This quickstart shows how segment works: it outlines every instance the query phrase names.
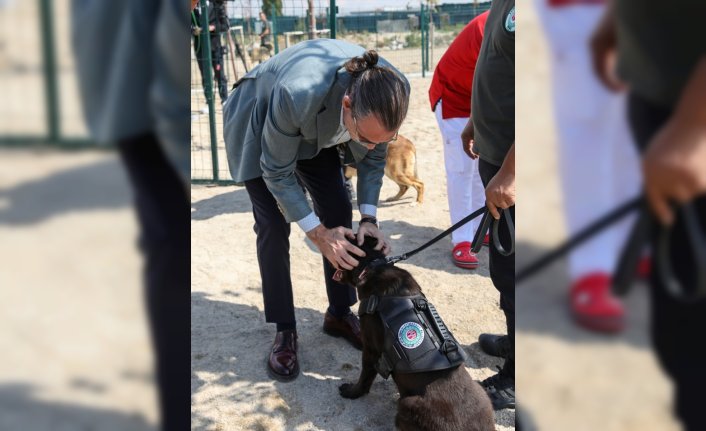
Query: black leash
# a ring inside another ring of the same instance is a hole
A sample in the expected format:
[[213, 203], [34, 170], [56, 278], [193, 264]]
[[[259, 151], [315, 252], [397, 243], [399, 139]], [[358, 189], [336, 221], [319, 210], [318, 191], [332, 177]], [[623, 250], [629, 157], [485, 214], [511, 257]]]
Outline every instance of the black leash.
[[[481, 215], [484, 215], [481, 224], [475, 234], [474, 241], [474, 250], [479, 250], [482, 245], [484, 235], [488, 230], [490, 221], [494, 220], [493, 228], [493, 244], [499, 251], [507, 256], [514, 252], [514, 226], [508, 209], [502, 210], [501, 219], [495, 220], [491, 217], [487, 207], [483, 206], [462, 219], [440, 234], [421, 246], [409, 252], [400, 255], [377, 259], [372, 261], [368, 266], [372, 268], [380, 265], [393, 264], [408, 259], [432, 245], [470, 221]], [[511, 244], [509, 252], [500, 243], [498, 234], [500, 221], [504, 215], [508, 227], [511, 240]]]
[[[695, 270], [693, 286], [688, 287], [683, 285], [677, 278], [673, 269], [673, 263], [670, 256], [670, 250], [672, 246], [672, 228], [662, 227], [657, 234], [657, 239], [653, 253], [653, 259], [659, 270], [660, 281], [664, 285], [667, 292], [675, 298], [683, 302], [694, 302], [706, 298], [706, 237], [701, 227], [693, 204], [688, 204], [674, 210], [681, 216], [687, 233], [686, 238], [686, 243], [678, 246], [688, 248], [691, 254]], [[624, 247], [613, 277], [612, 291], [617, 295], [622, 296], [626, 294], [631, 286], [635, 276], [638, 261], [644, 249], [651, 241], [651, 237], [656, 221], [643, 200], [640, 213]]]
[[[518, 283], [535, 274], [558, 258], [579, 246], [599, 232], [634, 211], [639, 211], [638, 218], [623, 248], [613, 276], [612, 291], [619, 296], [625, 296], [635, 279], [638, 263], [646, 246], [650, 243], [652, 231], [656, 222], [643, 195], [629, 200], [601, 217], [550, 252], [516, 272], [515, 282]], [[685, 302], [693, 302], [706, 298], [706, 237], [700, 226], [697, 214], [693, 204], [688, 204], [674, 210], [681, 214], [685, 224], [688, 244], [680, 245], [689, 247], [695, 266], [695, 283], [692, 289], [685, 288], [675, 276], [670, 255], [670, 249], [672, 245], [672, 228], [662, 227], [658, 235], [656, 248], [653, 252], [653, 259], [658, 267], [661, 280], [668, 292], [674, 297]]]
[[555, 260], [583, 243], [605, 228], [616, 222], [637, 209], [642, 205], [643, 197], [637, 197], [628, 201], [604, 215], [583, 229], [550, 252], [523, 268], [516, 272], [515, 281], [518, 283], [531, 276], [551, 263]]

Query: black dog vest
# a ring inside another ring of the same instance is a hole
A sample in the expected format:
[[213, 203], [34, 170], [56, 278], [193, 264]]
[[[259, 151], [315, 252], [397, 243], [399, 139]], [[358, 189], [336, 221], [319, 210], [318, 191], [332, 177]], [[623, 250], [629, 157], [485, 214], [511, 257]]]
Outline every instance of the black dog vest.
[[388, 296], [379, 297], [374, 295], [361, 301], [358, 312], [360, 316], [377, 313], [381, 319], [385, 330], [383, 351], [374, 369], [386, 380], [391, 373], [414, 373], [454, 368], [465, 362], [466, 354], [447, 328], [434, 307], [423, 295], [407, 296], [402, 297]]

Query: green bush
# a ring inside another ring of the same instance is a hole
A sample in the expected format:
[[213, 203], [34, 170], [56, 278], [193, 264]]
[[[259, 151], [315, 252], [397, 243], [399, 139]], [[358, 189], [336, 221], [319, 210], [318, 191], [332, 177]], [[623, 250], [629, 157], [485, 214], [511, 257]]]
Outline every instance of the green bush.
[[421, 37], [421, 33], [419, 32], [412, 32], [412, 33], [406, 36], [405, 38], [406, 46], [410, 48], [414, 48], [421, 47], [422, 43]]

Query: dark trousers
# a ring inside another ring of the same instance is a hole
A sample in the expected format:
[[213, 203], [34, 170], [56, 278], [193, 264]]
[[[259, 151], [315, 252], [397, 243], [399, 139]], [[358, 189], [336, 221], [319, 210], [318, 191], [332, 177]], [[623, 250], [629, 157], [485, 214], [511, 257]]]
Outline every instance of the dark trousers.
[[[223, 48], [221, 42], [220, 35], [214, 35], [210, 37], [211, 61], [214, 75], [213, 80], [217, 86], [222, 104], [227, 99], [228, 93], [227, 77], [224, 69], [223, 54]], [[202, 84], [204, 89], [206, 88], [206, 84], [203, 65], [205, 59], [205, 55], [203, 55], [203, 49], [200, 45], [200, 36], [194, 38], [194, 49], [197, 62], [202, 78]]]
[[[515, 369], [515, 259], [514, 253], [509, 256], [502, 256], [493, 245], [492, 229], [489, 231], [491, 243], [489, 249], [489, 267], [491, 279], [495, 287], [500, 293], [500, 306], [506, 316], [507, 332], [510, 341], [511, 349], [503, 366], [503, 372], [514, 377]], [[479, 172], [484, 188], [501, 168], [480, 159], [479, 164]], [[500, 244], [509, 245], [511, 240], [506, 222], [503, 215], [499, 228]], [[515, 205], [508, 209], [514, 224], [515, 218]]]
[[[245, 181], [245, 186], [253, 206], [257, 239], [257, 253], [262, 282], [266, 322], [283, 323], [295, 323], [295, 318], [290, 267], [289, 244], [290, 224], [286, 222], [278, 207], [275, 199], [262, 178]], [[314, 204], [314, 211], [326, 228], [344, 227], [352, 228], [352, 207], [345, 188], [337, 149], [333, 147], [321, 151], [317, 156], [309, 160], [302, 160], [297, 163], [296, 172], [301, 184], [308, 190]], [[332, 280], [335, 270], [326, 258], [322, 257], [324, 264], [324, 276], [329, 304], [335, 307], [348, 307], [357, 301], [355, 289]]]
[[139, 245], [145, 258], [144, 275], [145, 291], [149, 325], [154, 351], [162, 430], [189, 430], [190, 424], [190, 236], [189, 204], [185, 185], [165, 157], [154, 135], [147, 134], [118, 142], [118, 149], [132, 186], [135, 206], [139, 222]]
[[[706, 429], [706, 419], [702, 412], [706, 382], [706, 351], [703, 347], [704, 333], [706, 329], [706, 299], [693, 303], [684, 303], [672, 297], [667, 291], [661, 280], [659, 265], [653, 265], [650, 282], [651, 286], [651, 335], [655, 351], [662, 367], [675, 383], [675, 401], [676, 413], [688, 431]], [[633, 134], [640, 150], [643, 151], [650, 140], [671, 115], [671, 110], [655, 106], [632, 94], [629, 99], [629, 119]], [[685, 245], [689, 240], [682, 220], [678, 216], [673, 227], [670, 255], [676, 277], [686, 286], [694, 286], [694, 262], [690, 259], [689, 250]], [[706, 197], [699, 197], [694, 203], [703, 232], [706, 228]], [[652, 243], [656, 245], [656, 228]]]

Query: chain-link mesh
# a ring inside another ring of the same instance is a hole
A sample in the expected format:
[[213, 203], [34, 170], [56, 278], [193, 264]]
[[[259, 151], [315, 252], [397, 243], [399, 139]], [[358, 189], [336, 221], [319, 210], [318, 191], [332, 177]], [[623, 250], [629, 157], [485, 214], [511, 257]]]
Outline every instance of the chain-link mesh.
[[[210, 24], [214, 29], [208, 40], [210, 48], [206, 49], [205, 38], [194, 36], [192, 46], [191, 104], [192, 108], [192, 145], [191, 149], [192, 179], [198, 181], [226, 182], [230, 179], [222, 133], [222, 111], [219, 90], [225, 87], [229, 90], [235, 81], [261, 62], [292, 45], [307, 39], [331, 37], [333, 29], [336, 37], [376, 51], [405, 74], [412, 75], [431, 73], [437, 62], [453, 39], [471, 19], [489, 8], [490, 3], [442, 4], [431, 7], [424, 3], [405, 8], [393, 3], [386, 5], [384, 0], [375, 3], [375, 8], [362, 8], [348, 3], [346, 8], [338, 11], [335, 17], [335, 30], [331, 26], [330, 0], [281, 0], [279, 8], [273, 0], [264, 9], [261, 0], [235, 0], [224, 2], [223, 12], [228, 16], [229, 28], [218, 28], [218, 1], [207, 5], [199, 4], [197, 10], [208, 11]], [[192, 17], [192, 27], [205, 27], [201, 21], [205, 18], [196, 12]], [[210, 55], [212, 64], [203, 78], [199, 64], [206, 65]], [[263, 35], [263, 30], [269, 27], [270, 36]], [[213, 95], [211, 103], [208, 96], [209, 87]]]
[[32, 1], [0, 0], [0, 93], [4, 102], [0, 105], [0, 143], [44, 142], [57, 145], [83, 143], [87, 142], [87, 134], [79, 101], [70, 34], [70, 0], [38, 0]]
[[[7, 138], [21, 136], [39, 136], [47, 133], [46, 122], [46, 112], [44, 108], [44, 89], [41, 36], [39, 13], [39, 3], [35, 1], [18, 1], [0, 0], [0, 93], [3, 99], [0, 105], [0, 135]], [[21, 33], [22, 37], [17, 36]]]

